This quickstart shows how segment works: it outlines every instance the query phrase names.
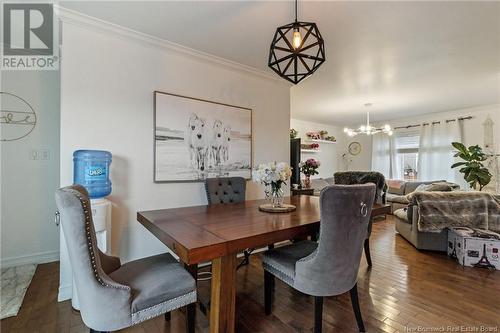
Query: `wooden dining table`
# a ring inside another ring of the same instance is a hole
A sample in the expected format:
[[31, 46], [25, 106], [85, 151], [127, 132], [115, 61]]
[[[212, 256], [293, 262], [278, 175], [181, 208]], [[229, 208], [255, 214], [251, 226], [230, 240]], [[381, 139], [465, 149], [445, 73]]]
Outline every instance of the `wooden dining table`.
[[247, 249], [259, 248], [286, 240], [303, 238], [318, 232], [320, 217], [319, 197], [304, 195], [299, 195], [285, 198], [285, 203], [293, 204], [297, 207], [296, 211], [285, 213], [267, 213], [259, 210], [258, 206], [267, 202], [263, 200], [252, 200], [241, 203], [207, 205], [137, 212], [137, 220], [147, 229], [170, 249], [175, 252], [190, 271], [200, 263], [212, 261], [212, 274], [210, 304], [210, 333], [230, 333], [234, 332], [235, 325], [236, 278], [237, 254]]
[[156, 237], [179, 256], [180, 260], [187, 266], [191, 266], [208, 261], [212, 261], [212, 274], [210, 304], [210, 333], [220, 332], [229, 333], [234, 332], [235, 323], [236, 278], [237, 254], [248, 248], [258, 248], [294, 238], [307, 236], [319, 230], [320, 211], [318, 197], [302, 195], [285, 198], [285, 202], [295, 205], [297, 210], [287, 213], [268, 213], [259, 211], [258, 206], [266, 202], [265, 200], [252, 200], [241, 203], [208, 205], [137, 212], [137, 220]]

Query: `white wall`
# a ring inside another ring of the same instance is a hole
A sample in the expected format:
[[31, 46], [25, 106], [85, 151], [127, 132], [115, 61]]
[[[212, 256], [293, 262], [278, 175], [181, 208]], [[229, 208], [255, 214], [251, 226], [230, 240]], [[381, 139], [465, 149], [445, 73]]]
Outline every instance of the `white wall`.
[[298, 131], [298, 137], [300, 137], [302, 143], [307, 143], [307, 139], [306, 132], [313, 131], [326, 130], [331, 135], [335, 136], [338, 140], [336, 144], [320, 143], [320, 152], [316, 153], [301, 153], [301, 160], [304, 161], [309, 158], [313, 158], [319, 160], [321, 163], [318, 175], [311, 177], [314, 178], [323, 178], [332, 177], [334, 173], [340, 170], [343, 170], [343, 161], [339, 153], [339, 147], [343, 147], [344, 143], [343, 140], [342, 129], [335, 126], [325, 125], [292, 118], [290, 122], [290, 127]]
[[[59, 232], [54, 223], [54, 213], [56, 209], [54, 199], [54, 192], [59, 183], [59, 71], [1, 71], [1, 91], [9, 92], [19, 96], [27, 101], [35, 110], [37, 117], [37, 123], [33, 131], [26, 137], [19, 140], [1, 143], [1, 267], [14, 266], [29, 263], [39, 263], [57, 260], [59, 252]], [[32, 152], [39, 152], [43, 150], [49, 151], [49, 160], [34, 160], [30, 157]]]
[[[337, 140], [336, 144], [320, 144], [320, 153], [301, 153], [302, 160], [309, 158], [314, 158], [320, 160], [321, 164], [319, 171], [321, 173], [312, 178], [322, 178], [331, 177], [335, 171], [369, 171], [371, 167], [371, 158], [372, 144], [371, 137], [364, 135], [360, 135], [352, 138], [346, 135], [343, 131], [343, 127], [321, 124], [304, 120], [292, 118], [290, 126], [298, 131], [298, 136], [301, 137], [303, 143], [307, 141], [306, 132], [312, 131], [327, 130], [329, 134], [335, 136]], [[359, 142], [361, 145], [361, 154], [354, 156], [348, 154], [348, 145], [353, 142]]]
[[[153, 91], [157, 90], [253, 108], [254, 164], [273, 160], [289, 161], [290, 92], [287, 84], [195, 56], [189, 56], [165, 47], [158, 46], [115, 32], [64, 22], [63, 31], [61, 82], [61, 185], [72, 184], [72, 152], [80, 148], [110, 150], [114, 156], [110, 171], [114, 189], [109, 199], [113, 202], [112, 237], [112, 251], [126, 261], [166, 251], [166, 247], [136, 221], [136, 212], [142, 210], [206, 204], [203, 185], [198, 183], [153, 184]], [[262, 189], [249, 181], [247, 195], [249, 199], [263, 196]]]
[[343, 133], [344, 139], [344, 151], [347, 152], [348, 151], [348, 147], [351, 143], [356, 142], [360, 143], [361, 147], [361, 151], [357, 156], [348, 155], [349, 162], [346, 169], [350, 171], [371, 171], [372, 147], [372, 137], [362, 134], [358, 135], [354, 137], [349, 137]]

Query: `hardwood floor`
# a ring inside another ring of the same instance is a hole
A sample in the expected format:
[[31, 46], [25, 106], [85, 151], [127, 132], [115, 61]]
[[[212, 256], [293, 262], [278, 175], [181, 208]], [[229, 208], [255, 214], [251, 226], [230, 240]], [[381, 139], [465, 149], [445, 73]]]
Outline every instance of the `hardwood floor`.
[[[399, 235], [395, 235], [393, 220], [390, 215], [386, 221], [375, 222], [371, 239], [373, 268], [368, 270], [364, 256], [361, 261], [358, 286], [361, 308], [367, 332], [407, 332], [406, 327], [416, 330], [434, 327], [444, 327], [444, 332], [453, 330], [446, 326], [464, 326], [473, 327], [490, 326], [500, 332], [500, 271], [466, 268], [458, 265], [444, 254], [418, 251]], [[263, 272], [258, 255], [253, 255], [249, 265], [237, 271], [237, 323], [236, 332], [311, 332], [313, 325], [313, 298], [298, 293], [277, 279], [272, 316], [265, 316], [263, 305]], [[78, 313], [72, 310], [69, 301], [57, 303], [57, 294], [59, 279], [58, 263], [39, 265], [18, 316], [1, 320], [1, 332], [48, 332], [67, 333], [88, 332]], [[356, 332], [356, 324], [349, 297], [345, 295], [325, 299], [323, 321], [324, 332]], [[185, 332], [184, 314], [180, 311], [173, 311], [171, 322], [165, 322], [162, 316], [122, 332]], [[196, 332], [208, 332], [208, 322], [205, 316], [197, 311]], [[209, 283], [200, 281], [200, 293], [206, 293]]]

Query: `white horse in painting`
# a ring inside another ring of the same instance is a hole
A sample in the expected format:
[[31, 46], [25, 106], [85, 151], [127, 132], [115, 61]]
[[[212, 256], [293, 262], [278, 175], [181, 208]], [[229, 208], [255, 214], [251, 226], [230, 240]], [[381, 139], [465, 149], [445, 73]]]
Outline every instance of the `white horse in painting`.
[[223, 135], [223, 131], [224, 129], [222, 121], [218, 120], [214, 120], [211, 133], [210, 142], [211, 158], [214, 166], [221, 166], [221, 152], [224, 140]]
[[191, 164], [197, 171], [202, 172], [205, 170], [206, 166], [208, 149], [205, 120], [192, 113], [189, 119], [187, 133], [187, 143], [190, 155]]
[[226, 163], [229, 159], [229, 152], [231, 137], [231, 128], [230, 126], [226, 126], [223, 130], [223, 142], [221, 151], [222, 161]]

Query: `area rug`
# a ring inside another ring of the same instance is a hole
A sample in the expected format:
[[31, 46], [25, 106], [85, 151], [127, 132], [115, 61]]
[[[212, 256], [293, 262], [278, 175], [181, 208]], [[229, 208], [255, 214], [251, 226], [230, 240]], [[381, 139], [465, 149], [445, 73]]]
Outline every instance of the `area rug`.
[[1, 319], [13, 316], [16, 316], [22, 304], [26, 292], [34, 275], [37, 265], [31, 264], [16, 267], [6, 268], [1, 270], [0, 318]]

